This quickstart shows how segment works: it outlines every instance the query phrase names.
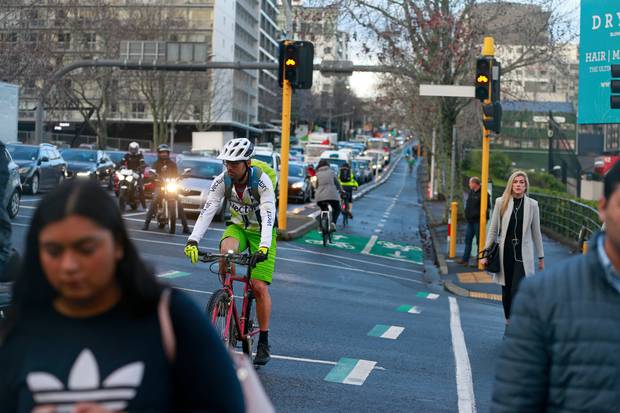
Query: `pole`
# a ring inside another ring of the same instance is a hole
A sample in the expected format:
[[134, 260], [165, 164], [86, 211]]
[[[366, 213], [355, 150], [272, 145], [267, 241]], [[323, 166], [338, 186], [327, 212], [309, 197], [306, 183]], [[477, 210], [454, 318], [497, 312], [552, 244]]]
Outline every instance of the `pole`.
[[433, 200], [435, 193], [435, 186], [434, 188], [435, 183], [435, 179], [434, 175], [435, 171], [435, 153], [436, 147], [435, 149], [436, 141], [436, 131], [437, 130], [433, 129], [432, 136], [432, 144], [430, 156], [431, 158], [430, 184], [430, 194], [429, 198]]
[[37, 105], [35, 113], [35, 138], [33, 144], [38, 145], [43, 142], [44, 115], [44, 98], [42, 93], [39, 93], [37, 100]]
[[454, 202], [454, 185], [456, 177], [456, 170], [455, 172], [456, 166], [456, 126], [453, 126], [452, 131], [451, 165], [450, 188], [450, 200]]
[[456, 255], [456, 242], [457, 224], [457, 220], [458, 202], [451, 202], [451, 213], [450, 226], [450, 231], [449, 238], [450, 236], [449, 251], [449, 258], [454, 258]]
[[287, 208], [288, 186], [288, 169], [290, 145], [290, 132], [291, 110], [292, 87], [289, 81], [284, 78], [283, 87], [282, 112], [282, 128], [281, 151], [281, 166], [279, 184], [280, 189], [279, 208], [279, 215], [278, 220], [280, 229], [285, 231], [287, 223]]
[[174, 119], [171, 120], [170, 139], [170, 151], [173, 152], [174, 152], [174, 146], [175, 132], [175, 128]]
[[[482, 165], [481, 169], [482, 175], [481, 180], [482, 186], [481, 191], [480, 214], [479, 243], [479, 251], [483, 251], [486, 241], [486, 229], [487, 219], [488, 197], [489, 166], [490, 152], [490, 131], [483, 127], [482, 148]], [[495, 54], [494, 41], [492, 37], [485, 37], [484, 39], [482, 55], [485, 56], [494, 57]], [[489, 89], [489, 98], [484, 103], [491, 103], [492, 86]], [[483, 265], [479, 262], [479, 269], [484, 269]]]

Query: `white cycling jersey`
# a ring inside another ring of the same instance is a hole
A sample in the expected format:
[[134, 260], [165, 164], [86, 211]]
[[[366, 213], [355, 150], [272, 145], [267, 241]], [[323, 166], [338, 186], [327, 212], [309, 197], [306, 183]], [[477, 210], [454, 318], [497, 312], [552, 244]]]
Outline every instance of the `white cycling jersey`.
[[[229, 207], [231, 214], [231, 221], [243, 228], [261, 233], [260, 246], [270, 248], [272, 240], [272, 233], [275, 220], [275, 195], [272, 183], [268, 175], [264, 172], [260, 177], [258, 184], [258, 190], [260, 197], [259, 211], [261, 219], [261, 224], [259, 224], [253, 205], [253, 198], [249, 185], [244, 190], [241, 199], [238, 195], [233, 185], [230, 197]], [[219, 208], [221, 202], [225, 195], [225, 186], [224, 178], [226, 171], [215, 178], [212, 184], [205, 204], [189, 238], [193, 241], [198, 242], [202, 239]]]

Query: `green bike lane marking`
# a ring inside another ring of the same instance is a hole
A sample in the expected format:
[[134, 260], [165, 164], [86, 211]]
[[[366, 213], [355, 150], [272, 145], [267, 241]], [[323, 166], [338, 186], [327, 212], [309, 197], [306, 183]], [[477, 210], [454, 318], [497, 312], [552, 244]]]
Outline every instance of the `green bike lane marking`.
[[398, 312], [403, 312], [413, 314], [419, 314], [421, 313], [421, 309], [419, 307], [410, 305], [402, 305], [396, 308], [397, 313]]
[[348, 358], [342, 357], [336, 365], [327, 375], [323, 380], [330, 382], [362, 386], [366, 380], [377, 363], [378, 362], [372, 361]]
[[376, 337], [388, 339], [396, 340], [404, 330], [406, 328], [399, 326], [394, 326], [388, 325], [378, 324], [369, 331], [367, 335], [372, 337]]
[[[417, 264], [423, 264], [423, 250], [419, 247], [397, 242], [379, 240], [376, 235], [369, 237], [364, 237], [334, 233], [332, 236], [332, 242], [328, 243], [327, 247], [373, 256], [384, 257], [407, 262], [413, 262]], [[295, 240], [297, 243], [322, 246], [323, 242], [322, 235], [317, 231], [310, 231], [303, 237]]]
[[438, 294], [426, 292], [419, 292], [415, 294], [417, 295], [416, 296], [420, 298], [424, 298], [432, 300], [435, 300], [441, 296]]

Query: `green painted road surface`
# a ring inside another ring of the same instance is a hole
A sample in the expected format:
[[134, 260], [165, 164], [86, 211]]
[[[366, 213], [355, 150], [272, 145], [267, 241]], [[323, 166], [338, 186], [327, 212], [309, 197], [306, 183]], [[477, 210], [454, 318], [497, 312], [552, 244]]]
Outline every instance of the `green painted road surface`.
[[[382, 240], [378, 239], [373, 245], [367, 255], [384, 257], [421, 264], [423, 263], [423, 252], [421, 248], [414, 246], [401, 243]], [[333, 233], [332, 236], [332, 243], [328, 244], [327, 248], [333, 248], [361, 254], [372, 238]], [[310, 245], [323, 246], [322, 235], [317, 231], [311, 231], [301, 238], [294, 241], [306, 245]]]
[[168, 279], [172, 279], [189, 276], [190, 274], [191, 273], [180, 271], [173, 270], [160, 274], [158, 274], [157, 277], [162, 278]]

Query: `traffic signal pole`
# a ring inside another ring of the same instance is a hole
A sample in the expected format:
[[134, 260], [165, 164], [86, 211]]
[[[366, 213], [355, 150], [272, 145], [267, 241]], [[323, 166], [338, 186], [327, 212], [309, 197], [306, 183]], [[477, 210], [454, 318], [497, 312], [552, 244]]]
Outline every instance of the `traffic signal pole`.
[[283, 85], [282, 112], [281, 141], [281, 166], [279, 184], [280, 188], [279, 209], [278, 224], [280, 230], [285, 230], [287, 225], [287, 212], [288, 190], [288, 176], [289, 164], [290, 142], [291, 105], [292, 95], [292, 87], [290, 81], [284, 78]]
[[[479, 251], [483, 251], [486, 241], [486, 226], [487, 222], [488, 194], [489, 169], [490, 149], [490, 131], [483, 126], [482, 146], [481, 185], [480, 219], [479, 232]], [[486, 57], [494, 57], [495, 53], [494, 41], [492, 37], [485, 37], [482, 51], [482, 55]], [[484, 102], [485, 105], [491, 103], [492, 95], [492, 88], [489, 86], [489, 97]], [[479, 269], [483, 271], [484, 267], [479, 261]]]

